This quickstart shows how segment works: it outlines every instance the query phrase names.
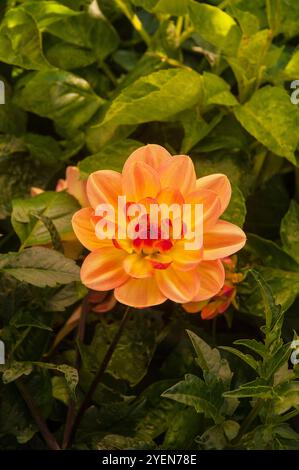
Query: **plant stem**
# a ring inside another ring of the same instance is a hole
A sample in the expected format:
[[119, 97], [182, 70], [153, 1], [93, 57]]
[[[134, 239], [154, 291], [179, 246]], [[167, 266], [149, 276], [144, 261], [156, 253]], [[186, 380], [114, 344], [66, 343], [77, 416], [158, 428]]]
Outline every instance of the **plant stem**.
[[149, 48], [151, 44], [151, 38], [150, 36], [144, 28], [138, 16], [137, 16], [129, 5], [130, 4], [126, 4], [124, 0], [115, 0], [115, 1], [117, 5], [124, 14], [129, 20], [135, 29], [140, 35], [143, 39]]
[[109, 67], [104, 61], [101, 61], [99, 64], [99, 66], [115, 87], [117, 84], [117, 79], [110, 68]]
[[[76, 402], [72, 399], [70, 399], [68, 410], [67, 417], [65, 425], [63, 440], [62, 449], [67, 449], [71, 435], [75, 417], [76, 407]], [[86, 324], [87, 317], [90, 309], [89, 300], [89, 294], [87, 294], [82, 303], [82, 310], [78, 326], [77, 335], [77, 341], [83, 342], [85, 334]], [[81, 360], [80, 355], [78, 348], [77, 347], [76, 367], [77, 371], [80, 367]]]
[[71, 433], [69, 443], [71, 444], [75, 436], [76, 432], [85, 412], [88, 408], [92, 402], [93, 396], [104, 375], [112, 357], [115, 350], [122, 335], [124, 328], [129, 317], [130, 307], [128, 306], [125, 311], [123, 317], [121, 321], [118, 329], [106, 353], [99, 369], [95, 376], [87, 393], [80, 407], [74, 422]]
[[29, 391], [24, 383], [22, 379], [18, 379], [15, 383], [19, 391], [27, 405], [28, 409], [30, 410], [31, 414], [35, 421], [44, 439], [48, 446], [52, 450], [61, 450], [53, 434], [49, 430], [40, 410], [38, 406], [32, 397]]
[[250, 412], [244, 420], [241, 426], [238, 434], [235, 439], [231, 442], [234, 446], [239, 443], [243, 436], [247, 431], [251, 424], [254, 420], [255, 419], [264, 403], [262, 399], [258, 399], [253, 407]]

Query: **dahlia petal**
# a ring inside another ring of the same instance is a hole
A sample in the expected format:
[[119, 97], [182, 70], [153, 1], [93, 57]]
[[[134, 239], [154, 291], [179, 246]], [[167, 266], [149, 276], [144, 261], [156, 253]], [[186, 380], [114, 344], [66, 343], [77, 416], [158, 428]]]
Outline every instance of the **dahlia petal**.
[[226, 209], [229, 203], [231, 196], [231, 186], [229, 180], [226, 175], [222, 174], [210, 174], [212, 175], [205, 176], [197, 179], [196, 184], [196, 190], [211, 190], [215, 192], [219, 196], [221, 203], [221, 214]]
[[99, 204], [109, 204], [116, 208], [118, 201], [118, 196], [122, 195], [122, 178], [121, 174], [115, 171], [111, 170], [101, 170], [91, 174], [87, 181], [87, 196], [91, 206], [96, 209]]
[[200, 189], [193, 192], [189, 194], [186, 198], [185, 202], [192, 205], [192, 227], [196, 227], [195, 212], [193, 207], [196, 204], [203, 204], [203, 229], [205, 230], [214, 225], [222, 213], [223, 212], [221, 202], [219, 197], [216, 192], [209, 190], [204, 189]]
[[160, 190], [160, 183], [158, 174], [156, 170], [155, 170], [145, 162], [137, 162], [130, 165], [129, 170], [123, 173], [123, 191], [127, 198], [128, 202], [132, 201], [137, 202], [145, 198], [155, 198]]
[[171, 266], [165, 270], [155, 270], [155, 277], [157, 281], [159, 288], [164, 295], [171, 300], [175, 302], [181, 303], [185, 303], [192, 300], [196, 295], [199, 289], [200, 282], [200, 278], [199, 273], [196, 269], [184, 272], [176, 270]]
[[129, 279], [129, 275], [125, 271], [123, 267], [123, 262], [127, 255], [124, 251], [115, 249], [114, 247], [104, 247], [90, 253], [85, 259], [81, 268], [81, 277], [82, 283], [92, 290], [105, 291], [112, 289], [121, 285]]
[[127, 274], [134, 278], [146, 278], [151, 276], [153, 272], [153, 271], [152, 267], [150, 263], [144, 256], [135, 253], [128, 255], [125, 259], [123, 265], [125, 270]]
[[171, 162], [164, 165], [159, 173], [162, 188], [163, 187], [167, 187], [171, 188], [178, 189], [184, 197], [189, 193], [194, 191], [196, 188], [196, 175], [193, 162], [190, 157], [183, 155], [173, 156]]
[[173, 263], [173, 268], [183, 271], [188, 271], [194, 269], [202, 259], [202, 250], [199, 249], [195, 250], [190, 250], [185, 248], [186, 240], [179, 240], [175, 242], [173, 248], [169, 252], [169, 256], [171, 256]]
[[94, 216], [94, 210], [91, 208], [83, 208], [78, 211], [73, 215], [72, 222], [73, 229], [75, 233], [81, 244], [89, 250], [93, 251], [106, 246], [111, 246], [112, 241], [108, 239], [101, 240], [96, 236], [94, 223], [91, 221]]
[[198, 269], [200, 277], [200, 286], [199, 290], [194, 299], [191, 300], [194, 302], [207, 300], [215, 296], [220, 291], [223, 286], [225, 279], [225, 271], [222, 263], [219, 259], [214, 261], [203, 261], [198, 265]]
[[170, 161], [172, 157], [168, 151], [163, 147], [159, 145], [153, 144], [147, 144], [149, 145], [143, 146], [136, 150], [130, 155], [125, 164], [123, 170], [123, 174], [126, 174], [130, 166], [135, 163], [141, 161], [147, 164], [156, 170], [159, 170], [162, 165]]
[[158, 287], [157, 283], [154, 277], [151, 277], [143, 279], [137, 279], [131, 278], [126, 282], [122, 285], [116, 288], [114, 292], [115, 298], [120, 302], [126, 305], [131, 306], [137, 308], [145, 308], [160, 304], [166, 301], [167, 299], [161, 292]]
[[242, 229], [235, 225], [226, 221], [220, 220], [210, 229], [204, 233], [204, 247], [203, 256], [204, 260], [214, 260], [226, 257], [238, 251], [245, 245], [246, 241], [246, 236]]
[[90, 205], [87, 197], [86, 188], [86, 181], [81, 179], [80, 172], [78, 168], [74, 166], [68, 166], [66, 170], [66, 180], [59, 180], [58, 184], [56, 188], [56, 192], [61, 190], [60, 182], [65, 181], [66, 189], [68, 193], [77, 199], [82, 207], [86, 207]]

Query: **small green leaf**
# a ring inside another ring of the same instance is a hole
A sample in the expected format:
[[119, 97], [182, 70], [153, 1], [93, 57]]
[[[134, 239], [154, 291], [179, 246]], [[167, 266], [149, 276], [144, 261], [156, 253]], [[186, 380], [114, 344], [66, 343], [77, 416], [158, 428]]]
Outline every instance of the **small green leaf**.
[[80, 207], [76, 199], [65, 192], [52, 192], [48, 191], [28, 199], [17, 199], [13, 201], [12, 224], [24, 247], [49, 243], [52, 241], [52, 237], [47, 227], [43, 221], [37, 219], [44, 216], [52, 222], [59, 235], [62, 239], [66, 238], [73, 233], [71, 222], [72, 216]]
[[254, 359], [251, 355], [245, 354], [235, 348], [223, 346], [219, 348], [227, 351], [237, 356], [238, 357], [247, 364], [255, 371], [257, 371], [259, 366], [258, 362]]

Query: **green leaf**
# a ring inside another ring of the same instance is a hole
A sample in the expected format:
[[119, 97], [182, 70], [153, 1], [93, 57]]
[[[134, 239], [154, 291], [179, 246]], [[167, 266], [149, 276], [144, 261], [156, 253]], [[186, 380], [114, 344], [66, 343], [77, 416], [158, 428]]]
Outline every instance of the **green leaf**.
[[168, 450], [169, 449], [185, 449], [191, 447], [194, 439], [198, 434], [200, 430], [201, 422], [199, 419], [198, 415], [194, 409], [189, 407], [178, 410], [175, 414], [167, 431], [163, 443], [163, 448]]
[[224, 213], [222, 217], [223, 219], [235, 224], [239, 226], [239, 227], [243, 227], [245, 221], [246, 213], [246, 204], [245, 199], [241, 190], [236, 186], [232, 184], [232, 195], [229, 206]]
[[197, 355], [197, 362], [203, 371], [209, 372], [215, 376], [219, 378], [225, 383], [229, 383], [233, 375], [231, 371], [228, 362], [222, 358], [217, 348], [212, 349], [206, 342], [204, 342], [201, 338], [191, 331], [187, 329], [187, 333], [191, 341]]
[[274, 327], [274, 326], [281, 315], [281, 309], [276, 304], [272, 293], [269, 287], [260, 274], [256, 270], [252, 269], [251, 272], [260, 290], [262, 297], [265, 315], [266, 324], [266, 328], [269, 330]]
[[215, 105], [231, 107], [238, 105], [238, 101], [230, 91], [230, 85], [223, 79], [215, 74], [204, 72], [203, 75], [203, 86], [202, 107], [206, 108], [210, 106]]
[[218, 49], [229, 55], [235, 53], [241, 37], [241, 32], [235, 20], [229, 15], [217, 7], [192, 1], [191, 0], [189, 10], [191, 19], [194, 25], [196, 31], [200, 36]]
[[238, 357], [247, 364], [255, 371], [257, 371], [258, 367], [258, 363], [251, 355], [247, 354], [245, 354], [235, 348], [224, 346], [223, 346], [219, 348], [222, 349], [231, 353], [237, 356]]
[[[108, 108], [104, 117], [99, 123], [94, 125], [88, 129], [87, 136], [87, 142], [93, 151], [94, 147], [96, 151], [103, 147], [111, 137], [111, 129], [115, 127], [130, 125], [131, 126], [152, 121], [167, 121], [180, 112], [195, 105], [200, 96], [201, 90], [201, 76], [196, 72], [183, 69], [168, 69], [155, 72], [145, 77], [141, 77], [132, 84], [125, 88], [112, 102]], [[184, 85], [188, 82], [188, 88]]]
[[32, 312], [26, 311], [24, 312], [20, 310], [13, 317], [10, 322], [10, 326], [13, 326], [17, 328], [31, 327], [43, 330], [49, 331], [53, 331], [51, 327], [50, 326], [46, 324]]
[[[161, 325], [159, 317], [156, 312], [143, 311], [145, 313], [136, 312], [131, 317], [109, 364], [107, 370], [113, 377], [122, 379], [128, 381], [131, 385], [135, 385], [140, 382], [145, 375], [155, 350], [160, 332]], [[80, 350], [85, 369], [91, 374], [95, 373], [103, 360], [104, 355], [116, 332], [118, 327], [118, 322], [109, 323], [108, 321], [103, 320], [97, 325], [92, 342], [89, 346], [80, 344]]]
[[287, 158], [291, 163], [297, 164], [296, 158], [294, 153], [298, 145], [299, 138], [296, 131], [299, 125], [299, 115], [296, 107], [290, 101], [290, 97], [286, 91], [277, 87], [266, 86], [255, 92], [251, 99], [247, 103], [242, 106], [234, 108], [235, 115], [245, 129], [267, 148], [271, 151], [279, 156]]
[[206, 417], [212, 418], [217, 423], [223, 421], [219, 409], [222, 404], [223, 400], [215, 394], [212, 394], [212, 390], [199, 378], [193, 375], [189, 374], [185, 376], [185, 380], [178, 383], [167, 390], [162, 395], [163, 397], [168, 398], [186, 405], [194, 407], [198, 413], [204, 413]]
[[41, 368], [47, 369], [50, 370], [54, 370], [63, 374], [66, 381], [67, 386], [71, 396], [74, 399], [76, 399], [76, 395], [75, 392], [79, 381], [79, 377], [78, 372], [75, 368], [68, 365], [62, 364], [60, 365], [42, 362], [33, 362], [32, 364]]
[[246, 398], [244, 397], [254, 398], [271, 399], [273, 395], [273, 391], [272, 387], [267, 385], [263, 379], [259, 378], [255, 380], [241, 385], [238, 389], [231, 391], [226, 392], [222, 395], [225, 397]]
[[[299, 268], [298, 263], [279, 247], [275, 243], [252, 234], [247, 234], [248, 238], [248, 242], [246, 245], [245, 250], [252, 254], [251, 264], [255, 269], [259, 271], [270, 288], [274, 296], [276, 304], [282, 306], [282, 312], [284, 312], [290, 307], [297, 297], [299, 289]], [[260, 316], [264, 316], [263, 306], [261, 302], [260, 292], [254, 288], [254, 283], [248, 279], [250, 295], [246, 297], [245, 307], [247, 311]]]
[[82, 178], [87, 178], [92, 172], [100, 170], [107, 169], [116, 171], [121, 172], [124, 164], [126, 160], [134, 150], [135, 150], [144, 144], [134, 140], [129, 139], [121, 141], [114, 143], [114, 142], [106, 146], [99, 152], [84, 159], [79, 162], [78, 166], [81, 172]]
[[299, 263], [299, 204], [294, 200], [292, 200], [288, 211], [282, 220], [280, 232], [281, 238], [283, 244], [284, 250], [288, 253]]
[[158, 13], [167, 14], [177, 16], [185, 15], [188, 11], [189, 0], [131, 0], [134, 5], [139, 6], [151, 12]]
[[102, 61], [117, 48], [119, 41], [118, 35], [115, 30], [100, 12], [94, 9], [87, 12], [75, 12], [69, 8], [63, 6], [56, 2], [40, 1], [42, 2], [30, 2], [24, 6], [34, 18], [37, 23], [40, 30], [50, 33], [68, 43], [84, 48], [91, 49], [95, 60]]
[[43, 244], [50, 243], [52, 239], [48, 229], [45, 225], [42, 220], [38, 220], [34, 215], [43, 216], [51, 220], [62, 239], [67, 238], [73, 233], [72, 229], [71, 220], [72, 216], [80, 207], [77, 201], [66, 192], [46, 192], [28, 199], [17, 199], [13, 201], [12, 224], [24, 247]]
[[242, 339], [234, 341], [234, 344], [244, 346], [252, 351], [256, 353], [262, 357], [264, 357], [266, 351], [265, 347], [263, 343], [258, 341], [254, 339]]
[[62, 151], [60, 146], [58, 142], [53, 138], [49, 136], [45, 136], [37, 134], [28, 133], [23, 136], [23, 140], [25, 145], [29, 151], [33, 158], [42, 162], [46, 166], [57, 166], [62, 158]]
[[52, 119], [60, 127], [72, 133], [88, 122], [105, 101], [94, 93], [87, 81], [69, 72], [61, 70], [52, 70], [33, 73], [26, 76], [25, 80], [21, 80], [18, 84], [18, 88], [14, 98], [15, 102], [22, 108], [38, 115]]
[[4, 384], [7, 384], [13, 382], [19, 378], [24, 375], [27, 376], [31, 374], [32, 370], [32, 363], [12, 361], [14, 362], [10, 363], [3, 367], [3, 372], [2, 379]]
[[42, 42], [40, 33], [34, 20], [30, 14], [26, 12], [22, 6], [17, 8], [10, 8], [7, 12], [0, 26], [0, 60], [4, 62], [22, 67], [30, 70], [34, 69], [39, 70], [52, 68], [51, 66], [44, 57], [42, 50]]
[[67, 284], [71, 282], [79, 280], [79, 269], [73, 260], [68, 259], [58, 252], [46, 248], [38, 247], [26, 249], [19, 253], [11, 253], [0, 255], [0, 271], [10, 275], [21, 281], [40, 287], [54, 287], [60, 284]]

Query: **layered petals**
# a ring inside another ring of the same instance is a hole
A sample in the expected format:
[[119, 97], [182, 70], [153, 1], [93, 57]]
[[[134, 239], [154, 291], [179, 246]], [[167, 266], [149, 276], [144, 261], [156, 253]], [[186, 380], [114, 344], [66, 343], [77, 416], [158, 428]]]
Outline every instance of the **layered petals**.
[[227, 221], [219, 220], [211, 229], [204, 233], [204, 247], [203, 256], [204, 260], [214, 260], [227, 257], [241, 249], [245, 245], [246, 241], [246, 236], [242, 229], [235, 225]]
[[109, 170], [101, 170], [91, 174], [88, 179], [87, 184], [87, 196], [91, 205], [95, 210], [99, 204], [110, 204], [116, 208], [118, 201], [118, 196], [122, 195], [122, 178], [121, 174], [115, 171]]
[[146, 163], [142, 162], [135, 162], [130, 167], [130, 171], [123, 174], [123, 191], [127, 198], [127, 202], [138, 202], [143, 199], [148, 198], [155, 198], [159, 192], [161, 188], [159, 178], [157, 171], [150, 166]]
[[166, 301], [167, 297], [162, 294], [154, 277], [150, 277], [145, 279], [137, 279], [131, 278], [125, 283], [119, 287], [115, 289], [114, 294], [116, 299], [123, 304], [137, 308], [146, 308], [151, 306], [158, 305]]
[[112, 241], [108, 239], [101, 240], [96, 236], [95, 229], [95, 225], [93, 222], [94, 214], [94, 210], [89, 207], [82, 209], [78, 211], [73, 215], [72, 222], [73, 229], [77, 238], [78, 238], [81, 244], [89, 250], [93, 251], [106, 246], [112, 246]]
[[192, 300], [193, 302], [202, 301], [209, 299], [214, 296], [220, 291], [223, 286], [225, 279], [225, 271], [222, 263], [219, 259], [214, 261], [202, 261], [197, 268], [200, 276], [200, 285], [199, 290], [195, 297]]
[[153, 272], [153, 269], [151, 264], [148, 259], [139, 254], [133, 253], [126, 257], [124, 261], [124, 265], [123, 265], [125, 270], [131, 277], [136, 278], [146, 278], [151, 276]]
[[221, 214], [226, 209], [230, 201], [231, 197], [231, 186], [229, 181], [226, 175], [222, 174], [214, 174], [205, 176], [196, 180], [196, 189], [200, 191], [205, 190], [210, 190], [214, 192], [218, 195], [221, 202]]
[[204, 230], [206, 230], [210, 227], [214, 225], [222, 213], [223, 212], [222, 207], [221, 201], [219, 197], [216, 192], [209, 190], [197, 190], [187, 195], [185, 202], [192, 205], [192, 224], [193, 228], [196, 224], [195, 209], [195, 204], [202, 204], [203, 208], [203, 217], [202, 221]]
[[202, 259], [202, 250], [198, 249], [194, 250], [186, 250], [185, 246], [186, 240], [177, 240], [173, 247], [169, 252], [169, 256], [173, 259], [173, 268], [183, 271], [188, 271], [194, 269]]
[[164, 295], [171, 300], [175, 302], [182, 303], [190, 301], [195, 297], [199, 289], [200, 285], [200, 276], [198, 270], [194, 269], [186, 272], [175, 270], [172, 265], [165, 270], [156, 270], [155, 275], [159, 288]]
[[172, 157], [168, 151], [163, 147], [159, 145], [153, 144], [148, 144], [148, 145], [141, 147], [132, 153], [125, 163], [123, 170], [123, 175], [126, 175], [130, 170], [131, 165], [137, 162], [143, 162], [147, 164], [157, 171], [165, 164], [171, 161]]
[[81, 268], [81, 281], [90, 289], [101, 291], [105, 291], [113, 289], [121, 285], [129, 279], [129, 276], [123, 268], [123, 262], [127, 255], [124, 251], [115, 249], [112, 245], [112, 247], [104, 247], [90, 253], [85, 259]]
[[190, 157], [183, 155], [173, 156], [169, 163], [165, 164], [159, 173], [162, 188], [163, 187], [168, 187], [180, 190], [181, 194], [184, 196], [196, 189], [196, 175], [193, 162]]

